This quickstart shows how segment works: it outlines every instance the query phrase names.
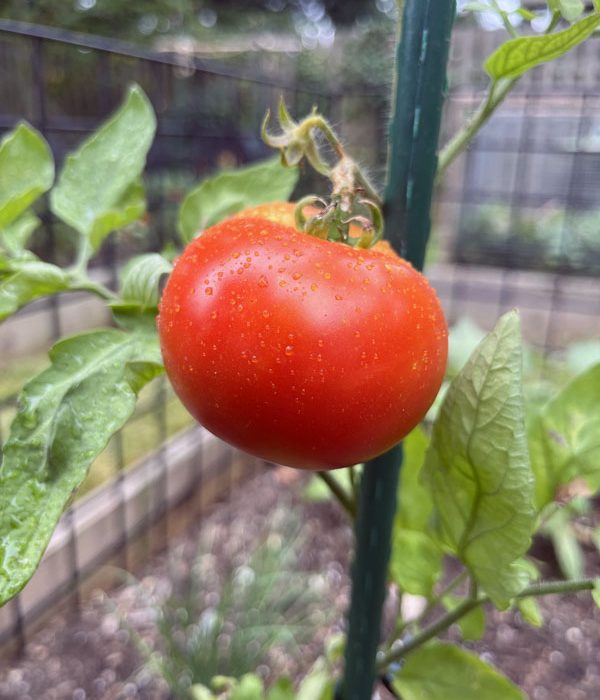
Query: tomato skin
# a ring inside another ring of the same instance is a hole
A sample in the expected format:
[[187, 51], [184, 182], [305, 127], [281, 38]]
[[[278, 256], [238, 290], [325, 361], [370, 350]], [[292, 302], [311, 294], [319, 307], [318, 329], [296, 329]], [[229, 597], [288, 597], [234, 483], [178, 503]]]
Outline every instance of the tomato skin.
[[422, 419], [437, 394], [443, 378], [447, 355], [447, 327], [438, 299], [425, 278], [402, 259], [372, 250], [362, 250], [312, 237], [275, 222], [256, 218], [234, 218], [212, 227], [190, 243], [176, 263], [161, 299], [158, 327], [166, 371], [180, 399], [196, 419], [210, 431], [239, 448], [272, 462], [305, 469], [331, 469], [366, 461], [394, 445]]

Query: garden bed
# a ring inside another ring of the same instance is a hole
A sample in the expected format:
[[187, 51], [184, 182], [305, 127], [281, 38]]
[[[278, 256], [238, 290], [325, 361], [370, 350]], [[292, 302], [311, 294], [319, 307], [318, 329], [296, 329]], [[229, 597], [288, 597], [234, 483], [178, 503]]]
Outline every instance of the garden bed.
[[[243, 578], [254, 564], [257, 547], [270, 547], [276, 561], [286, 561], [285, 575], [290, 589], [301, 585], [303, 616], [296, 613], [293, 638], [273, 645], [258, 669], [268, 678], [283, 672], [298, 677], [322, 651], [325, 636], [342, 628], [349, 595], [348, 575], [352, 533], [346, 517], [333, 502], [309, 503], [302, 497], [306, 476], [288, 469], [267, 470], [249, 481], [203, 519], [171, 543], [169, 550], [149, 561], [110, 593], [96, 589], [76, 614], [57, 615], [28, 641], [21, 657], [0, 662], [0, 699], [77, 700], [132, 698], [160, 700], [172, 697], [167, 683], [147, 662], [149, 653], [159, 663], [157, 652], [178, 639], [179, 629], [166, 634], [164, 625], [175, 611], [181, 617], [189, 604], [189, 575], [192, 568], [203, 584], [195, 597], [207, 607], [215, 606], [215, 595], [229, 575]], [[588, 593], [570, 597], [554, 596], [539, 601], [547, 625], [540, 629], [530, 628], [517, 613], [491, 613], [483, 640], [468, 645], [510, 676], [535, 700], [596, 700], [600, 689], [600, 614]], [[590, 549], [587, 574], [598, 575], [600, 564]], [[241, 619], [239, 632], [248, 632], [248, 624]], [[236, 632], [229, 623], [225, 631], [234, 639]], [[287, 559], [293, 541], [293, 562]], [[173, 662], [164, 669], [178, 668]]]

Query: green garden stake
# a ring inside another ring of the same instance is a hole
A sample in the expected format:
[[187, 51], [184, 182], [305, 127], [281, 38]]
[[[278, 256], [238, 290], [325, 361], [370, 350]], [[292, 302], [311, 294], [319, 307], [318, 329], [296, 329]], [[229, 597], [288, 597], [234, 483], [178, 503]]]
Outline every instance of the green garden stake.
[[[452, 26], [456, 11], [454, 0], [407, 0], [404, 5], [401, 35], [396, 58], [396, 82], [394, 100], [394, 114], [390, 127], [389, 161], [384, 199], [385, 226], [386, 236], [397, 250], [418, 269], [422, 269], [430, 227], [430, 211], [437, 161], [437, 146], [446, 81], [446, 68]], [[341, 687], [341, 699], [346, 700], [368, 700], [372, 695], [391, 545], [391, 536], [402, 456], [402, 446], [398, 445], [366, 465], [362, 480], [356, 531], [356, 550], [352, 576], [352, 594], [349, 612], [345, 672]]]

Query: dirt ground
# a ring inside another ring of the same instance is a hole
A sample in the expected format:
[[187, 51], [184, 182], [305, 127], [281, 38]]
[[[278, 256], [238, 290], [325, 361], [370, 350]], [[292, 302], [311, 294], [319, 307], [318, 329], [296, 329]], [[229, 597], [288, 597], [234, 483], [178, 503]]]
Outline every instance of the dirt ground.
[[[285, 538], [290, 531], [288, 524], [278, 530], [276, 524], [288, 522], [290, 514], [299, 528], [291, 528], [298, 542], [295, 564], [303, 585], [315, 594], [308, 599], [305, 619], [314, 631], [296, 642], [293, 655], [273, 648], [259, 670], [268, 678], [283, 672], [297, 678], [322, 651], [327, 634], [342, 630], [349, 593], [348, 569], [353, 536], [345, 516], [334, 503], [307, 503], [301, 496], [303, 481], [293, 471], [281, 469], [266, 472], [239, 488], [227, 504], [222, 504], [192, 530], [171, 544], [169, 550], [146, 564], [143, 570], [118, 589], [109, 592], [97, 591], [81, 607], [78, 614], [56, 616], [28, 640], [20, 658], [0, 659], [0, 700], [113, 700], [129, 698], [164, 700], [173, 697], [166, 682], [152, 670], [152, 661], [163, 642], [157, 626], [159, 606], [180, 592], [194, 566], [203, 565], [203, 581], [208, 581], [202, 593], [208, 602], [214, 597], [228, 565], [239, 573], [247, 566], [257, 542]], [[540, 602], [546, 625], [537, 630], [524, 623], [517, 613], [490, 613], [484, 639], [466, 645], [505, 673], [526, 692], [532, 700], [597, 700], [600, 696], [600, 613], [587, 593], [574, 596], [552, 596]], [[600, 562], [589, 552], [587, 574], [600, 574]], [[391, 697], [382, 689], [379, 698]], [[456, 630], [450, 630], [450, 637], [457, 637]]]

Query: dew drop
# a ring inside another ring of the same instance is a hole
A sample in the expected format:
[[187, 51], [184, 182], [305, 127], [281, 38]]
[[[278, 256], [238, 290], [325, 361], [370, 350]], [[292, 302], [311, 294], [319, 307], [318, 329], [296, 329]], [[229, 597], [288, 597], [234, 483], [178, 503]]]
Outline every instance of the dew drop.
[[270, 316], [270, 312], [266, 309], [265, 308], [262, 312], [262, 316], [265, 318], [268, 318]]
[[292, 345], [287, 345], [285, 348], [284, 352], [286, 356], [291, 356], [293, 353], [294, 349]]
[[285, 287], [287, 284], [287, 282], [283, 279], [279, 281], [279, 286], [281, 287]]
[[301, 279], [302, 275], [303, 274], [299, 272], [295, 272], [292, 274], [292, 278], [295, 280], [297, 280]]
[[318, 289], [318, 285], [316, 283], [312, 283], [310, 288], [313, 292], [317, 290]]
[[205, 295], [210, 296], [213, 294], [213, 288], [211, 287], [206, 287], [204, 291]]
[[234, 259], [236, 259], [240, 257], [240, 253], [236, 251], [231, 254], [231, 257]]

